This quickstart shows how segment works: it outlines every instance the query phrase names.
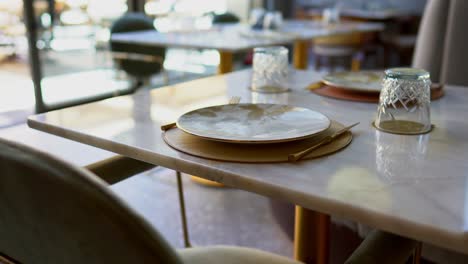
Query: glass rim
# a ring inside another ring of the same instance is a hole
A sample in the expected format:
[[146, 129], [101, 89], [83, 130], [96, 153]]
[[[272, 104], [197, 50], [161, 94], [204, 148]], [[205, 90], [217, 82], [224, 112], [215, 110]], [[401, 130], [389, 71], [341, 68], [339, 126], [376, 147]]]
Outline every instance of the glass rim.
[[407, 67], [399, 67], [397, 68], [392, 68], [385, 70], [385, 77], [401, 79], [410, 80], [415, 80], [430, 79], [430, 73], [424, 69]]
[[281, 53], [288, 52], [288, 50], [286, 47], [282, 46], [268, 46], [266, 47], [258, 47], [254, 48], [254, 53]]

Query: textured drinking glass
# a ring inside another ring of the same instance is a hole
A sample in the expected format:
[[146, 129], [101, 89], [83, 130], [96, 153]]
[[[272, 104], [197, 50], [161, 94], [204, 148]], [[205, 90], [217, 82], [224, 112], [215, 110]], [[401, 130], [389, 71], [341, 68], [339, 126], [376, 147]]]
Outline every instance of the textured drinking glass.
[[393, 68], [385, 71], [385, 76], [383, 80], [383, 87], [380, 96], [378, 111], [375, 126], [380, 130], [392, 133], [403, 134], [421, 134], [431, 131], [430, 112], [430, 87], [431, 83], [429, 74], [426, 70], [411, 68]]
[[288, 49], [281, 46], [275, 46], [271, 47], [254, 48], [252, 82], [251, 87], [254, 92], [275, 93], [284, 92], [288, 90], [287, 84], [288, 82], [288, 73], [289, 69], [288, 60]]

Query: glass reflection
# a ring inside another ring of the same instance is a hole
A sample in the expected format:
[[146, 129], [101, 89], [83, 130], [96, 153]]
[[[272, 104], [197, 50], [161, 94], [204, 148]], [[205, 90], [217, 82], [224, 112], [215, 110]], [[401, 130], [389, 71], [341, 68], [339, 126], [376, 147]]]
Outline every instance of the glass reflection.
[[425, 164], [429, 145], [430, 134], [419, 135], [415, 136], [396, 136], [376, 130], [375, 132], [376, 156], [376, 166], [377, 170], [382, 177], [386, 178], [389, 182], [393, 183], [410, 180], [417, 181], [424, 177], [422, 168]]
[[289, 99], [289, 93], [263, 93], [253, 92], [251, 93], [252, 103], [254, 103], [261, 104], [259, 103], [268, 104], [286, 104], [287, 106]]
[[362, 205], [363, 207], [379, 209], [383, 209], [383, 210], [392, 208], [392, 198], [384, 183], [370, 171], [366, 168], [349, 166], [349, 167], [341, 168], [334, 173], [329, 182], [327, 190], [330, 196], [336, 199]]

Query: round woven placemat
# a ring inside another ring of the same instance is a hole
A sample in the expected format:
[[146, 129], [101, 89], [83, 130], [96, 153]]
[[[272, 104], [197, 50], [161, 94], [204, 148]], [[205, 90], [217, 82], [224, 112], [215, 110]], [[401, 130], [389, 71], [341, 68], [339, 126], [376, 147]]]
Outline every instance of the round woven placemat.
[[[314, 137], [302, 140], [282, 143], [262, 144], [241, 144], [217, 142], [203, 139], [186, 133], [177, 128], [173, 128], [163, 132], [163, 138], [168, 145], [177, 150], [195, 156], [214, 160], [234, 162], [257, 163], [288, 162], [288, 155], [303, 150], [309, 146], [312, 146], [325, 137], [345, 127], [344, 125], [333, 120], [330, 128]], [[315, 150], [302, 159], [310, 159], [324, 156], [338, 151], [349, 145], [352, 140], [352, 133], [348, 131], [334, 141]]]

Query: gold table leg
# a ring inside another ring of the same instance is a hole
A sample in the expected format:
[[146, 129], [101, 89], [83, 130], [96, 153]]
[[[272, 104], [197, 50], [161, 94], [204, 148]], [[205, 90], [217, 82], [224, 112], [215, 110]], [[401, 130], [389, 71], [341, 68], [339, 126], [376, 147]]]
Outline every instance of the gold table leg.
[[232, 71], [233, 69], [233, 56], [232, 52], [223, 51], [219, 51], [220, 55], [220, 62], [218, 68], [218, 74], [224, 74]]
[[295, 68], [298, 69], [307, 69], [308, 65], [308, 42], [306, 41], [302, 41], [298, 40], [294, 42], [293, 59], [293, 63]]
[[330, 224], [330, 216], [328, 215], [312, 211], [296, 205], [295, 212], [294, 248], [294, 259], [309, 264], [327, 264], [329, 257]]

